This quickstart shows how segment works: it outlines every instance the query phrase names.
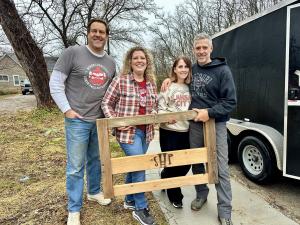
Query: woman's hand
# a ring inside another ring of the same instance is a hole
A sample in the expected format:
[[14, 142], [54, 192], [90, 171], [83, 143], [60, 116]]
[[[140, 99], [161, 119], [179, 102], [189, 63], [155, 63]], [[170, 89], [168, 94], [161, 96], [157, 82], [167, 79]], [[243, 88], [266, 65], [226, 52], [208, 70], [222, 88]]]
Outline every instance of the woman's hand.
[[117, 129], [121, 131], [131, 130], [130, 129], [134, 126], [124, 126], [122, 127], [118, 127]]

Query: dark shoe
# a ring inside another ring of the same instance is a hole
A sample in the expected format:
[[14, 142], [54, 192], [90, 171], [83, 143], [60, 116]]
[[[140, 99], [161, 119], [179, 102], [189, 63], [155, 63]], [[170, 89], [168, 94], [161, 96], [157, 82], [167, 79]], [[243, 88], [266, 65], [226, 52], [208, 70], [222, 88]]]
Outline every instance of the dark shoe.
[[135, 202], [133, 201], [124, 201], [124, 204], [123, 205], [125, 209], [135, 210]]
[[183, 206], [182, 202], [171, 202], [174, 207], [177, 208], [183, 208]]
[[219, 221], [221, 225], [233, 225], [232, 220], [230, 218], [228, 219], [218, 217]]
[[207, 199], [199, 198], [194, 199], [191, 203], [191, 209], [197, 211], [199, 211], [205, 203], [206, 203]]
[[153, 217], [149, 214], [149, 210], [147, 209], [140, 209], [142, 210], [137, 210], [133, 211], [133, 214], [132, 212], [134, 219], [135, 219], [142, 225], [155, 225], [155, 221]]

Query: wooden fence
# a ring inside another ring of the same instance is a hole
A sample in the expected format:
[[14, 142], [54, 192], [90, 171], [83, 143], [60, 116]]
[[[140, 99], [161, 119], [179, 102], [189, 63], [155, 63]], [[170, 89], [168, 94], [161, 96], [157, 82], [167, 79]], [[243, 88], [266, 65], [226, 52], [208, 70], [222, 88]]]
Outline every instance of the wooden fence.
[[[115, 196], [156, 190], [165, 189], [190, 185], [209, 183], [214, 183], [218, 182], [217, 177], [216, 150], [215, 124], [213, 118], [204, 124], [204, 139], [205, 147], [159, 153], [113, 158], [111, 156], [109, 145], [109, 129], [118, 127], [127, 126], [162, 123], [170, 121], [170, 119], [175, 119], [176, 121], [185, 120], [191, 120], [198, 114], [194, 111], [190, 110], [185, 112], [170, 113], [147, 115], [141, 116], [98, 119], [97, 124], [99, 144], [99, 148], [101, 160], [102, 172], [103, 190], [105, 198], [111, 198]], [[159, 168], [170, 167], [184, 165], [196, 164], [199, 163], [206, 163], [207, 173], [198, 175], [190, 175], [179, 177], [145, 181], [145, 182], [134, 183], [118, 185], [113, 185], [113, 175], [122, 173]]]

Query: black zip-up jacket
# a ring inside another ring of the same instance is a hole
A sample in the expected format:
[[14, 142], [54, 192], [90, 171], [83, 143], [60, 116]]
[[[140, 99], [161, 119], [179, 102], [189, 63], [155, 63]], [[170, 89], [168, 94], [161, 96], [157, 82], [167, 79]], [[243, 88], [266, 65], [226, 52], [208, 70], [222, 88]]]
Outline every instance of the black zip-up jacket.
[[203, 109], [208, 109], [208, 113], [210, 118], [215, 118], [215, 122], [223, 122], [229, 120], [229, 113], [235, 108], [237, 103], [236, 96], [236, 92], [234, 83], [231, 71], [226, 62], [225, 58], [213, 58], [211, 62], [207, 64], [202, 66], [197, 63], [194, 64], [192, 68], [192, 81], [190, 85], [190, 90], [192, 98], [191, 102], [190, 109], [194, 108]]

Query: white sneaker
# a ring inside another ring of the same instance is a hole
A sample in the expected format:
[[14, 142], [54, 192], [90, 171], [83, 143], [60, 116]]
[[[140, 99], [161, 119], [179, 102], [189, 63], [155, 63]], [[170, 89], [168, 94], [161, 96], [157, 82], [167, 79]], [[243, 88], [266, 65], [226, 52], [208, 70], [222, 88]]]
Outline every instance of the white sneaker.
[[69, 212], [68, 217], [67, 225], [80, 225], [80, 213], [78, 212]]
[[87, 194], [87, 197], [89, 201], [95, 201], [99, 203], [101, 205], [106, 206], [104, 205], [109, 205], [111, 203], [111, 199], [105, 199], [103, 195], [103, 193], [99, 192], [101, 193], [99, 193], [95, 195], [91, 195]]

